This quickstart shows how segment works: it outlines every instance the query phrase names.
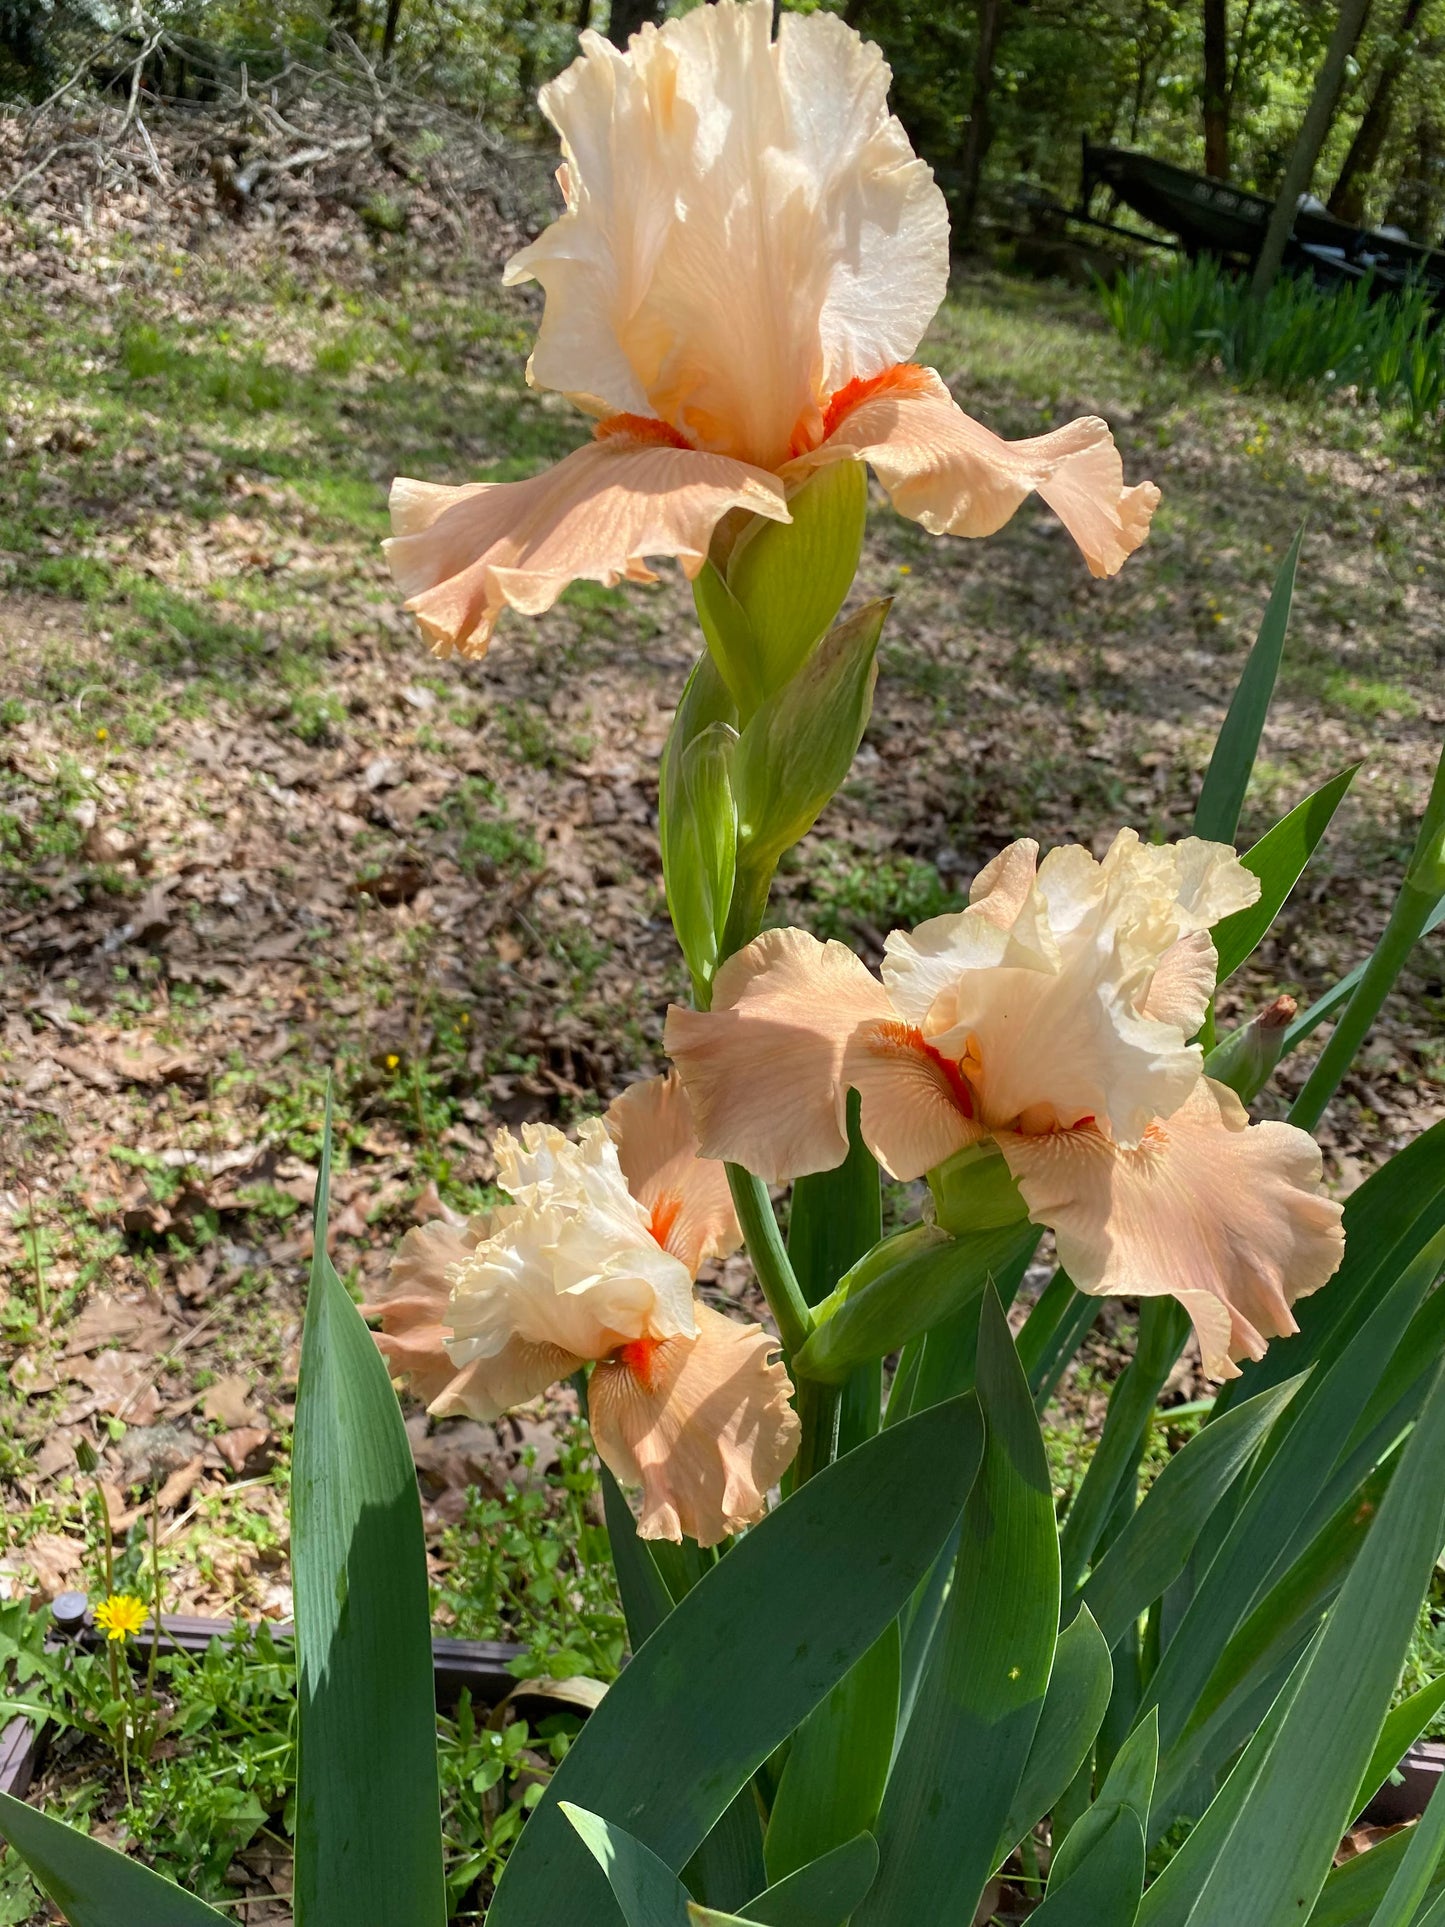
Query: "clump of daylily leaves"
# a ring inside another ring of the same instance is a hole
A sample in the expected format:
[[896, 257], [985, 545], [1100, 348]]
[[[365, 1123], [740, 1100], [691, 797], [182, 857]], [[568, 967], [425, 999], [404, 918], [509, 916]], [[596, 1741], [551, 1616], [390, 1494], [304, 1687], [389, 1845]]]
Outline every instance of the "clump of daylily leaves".
[[[325, 1259], [325, 1172], [301, 1379], [293, 1534], [302, 1686], [296, 1906], [301, 1927], [438, 1927], [443, 1917], [421, 1518], [389, 1374], [437, 1413], [493, 1419], [571, 1378], [589, 1416], [634, 1655], [536, 1804], [485, 1917], [492, 1927], [686, 1927], [687, 1921], [806, 1927], [968, 1927], [1003, 1867], [1043, 1927], [1409, 1927], [1442, 1890], [1445, 1795], [1420, 1825], [1331, 1870], [1338, 1839], [1445, 1700], [1445, 1681], [1390, 1706], [1445, 1529], [1445, 1122], [1396, 1152], [1340, 1210], [1311, 1134], [1416, 941], [1445, 914], [1445, 762], [1429, 796], [1389, 924], [1372, 956], [1302, 1014], [1288, 994], [1220, 1038], [1214, 995], [1264, 937], [1351, 783], [1344, 770], [1239, 856], [1232, 847], [1282, 648], [1299, 543], [1291, 552], [1202, 785], [1193, 835], [1157, 846], [1123, 826], [1102, 849], [998, 835], [962, 910], [889, 935], [877, 973], [844, 945], [766, 924], [773, 872], [844, 780], [869, 717], [886, 602], [844, 610], [858, 570], [871, 468], [896, 508], [939, 536], [988, 537], [1034, 492], [1062, 519], [1095, 576], [1113, 575], [1145, 540], [1159, 491], [1128, 484], [1107, 426], [1093, 417], [1011, 444], [968, 416], [915, 352], [948, 282], [946, 204], [888, 107], [881, 55], [832, 14], [785, 15], [774, 39], [770, 0], [717, 0], [615, 49], [595, 34], [540, 101], [561, 136], [563, 214], [506, 269], [546, 292], [528, 379], [569, 397], [593, 428], [575, 454], [523, 483], [395, 484], [390, 564], [434, 650], [482, 655], [503, 610], [542, 613], [574, 579], [651, 581], [650, 559], [675, 557], [692, 581], [704, 646], [679, 701], [659, 780], [666, 891], [692, 994], [666, 1016], [664, 1074], [639, 1077], [572, 1135], [538, 1124], [496, 1136], [497, 1207], [408, 1233], [366, 1329]], [[1059, 1522], [1038, 1417], [1107, 1295], [1139, 1303], [1138, 1339], [1085, 1479]], [[115, 1926], [92, 1900], [116, 1875], [103, 1850], [8, 1804], [4, 1824], [80, 1927]], [[1137, 1475], [1154, 1409], [1191, 1329], [1217, 1393], [1205, 1424], [1139, 1503]], [[1335, 1026], [1286, 1122], [1249, 1119], [1278, 1062], [1329, 1020]], [[698, 1276], [744, 1241], [772, 1326], [719, 1311]], [[218, 1920], [150, 1878], [127, 1919]], [[924, 1180], [924, 1209], [883, 1237], [880, 1183]], [[1046, 1230], [1059, 1264], [1042, 1295], [1006, 1316]]]

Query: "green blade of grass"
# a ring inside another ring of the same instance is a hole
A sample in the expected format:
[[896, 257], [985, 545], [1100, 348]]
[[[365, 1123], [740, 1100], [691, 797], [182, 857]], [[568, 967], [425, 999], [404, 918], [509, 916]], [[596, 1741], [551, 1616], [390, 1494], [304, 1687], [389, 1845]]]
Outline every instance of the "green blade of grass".
[[1426, 1897], [1436, 1872], [1445, 1854], [1445, 1775], [1437, 1783], [1424, 1814], [1414, 1829], [1409, 1846], [1386, 1893], [1371, 1920], [1370, 1927], [1410, 1927]]
[[1297, 1378], [1272, 1387], [1214, 1420], [1175, 1454], [1092, 1573], [1082, 1595], [1110, 1645], [1117, 1644], [1137, 1618], [1180, 1576], [1202, 1530], [1220, 1501], [1252, 1459], [1263, 1438], [1303, 1381]]
[[1445, 751], [1443, 747], [1408, 868], [1385, 929], [1330, 1037], [1289, 1114], [1290, 1122], [1312, 1132], [1339, 1086], [1436, 907], [1445, 883]]
[[1261, 880], [1261, 896], [1256, 903], [1220, 921], [1212, 933], [1219, 960], [1216, 983], [1222, 985], [1250, 956], [1267, 933], [1297, 883], [1361, 765], [1357, 763], [1347, 767], [1309, 795], [1256, 842], [1242, 860], [1245, 867]]
[[41, 1888], [74, 1927], [227, 1927], [227, 1918], [149, 1868], [27, 1804], [0, 1793], [0, 1831], [15, 1849]]
[[625, 1827], [675, 1872], [685, 1863], [750, 1777], [894, 1619], [934, 1561], [958, 1518], [979, 1463], [982, 1428], [976, 1401], [964, 1397], [886, 1431], [820, 1472], [735, 1545], [674, 1608], [610, 1689], [535, 1807], [505, 1868], [489, 1917], [489, 1927], [530, 1927], [555, 1920], [573, 1927], [615, 1927], [614, 1906], [558, 1806], [564, 1799]]
[[1113, 1680], [1110, 1648], [1086, 1604], [1060, 1633], [1047, 1691], [1021, 1780], [1013, 1799], [994, 1861], [1000, 1865], [1036, 1822], [1052, 1811], [1088, 1758], [1108, 1706]]
[[1385, 1722], [1356, 1797], [1355, 1814], [1363, 1812], [1445, 1703], [1445, 1673], [1393, 1708]]
[[315, 1242], [299, 1375], [292, 1506], [299, 1720], [295, 1906], [298, 1927], [355, 1927], [360, 1920], [385, 1920], [389, 1927], [440, 1927], [446, 1918], [425, 1540], [416, 1477], [399, 1407], [381, 1353], [326, 1254], [331, 1132], [329, 1101], [316, 1193]]
[[1220, 842], [1233, 844], [1278, 673], [1288, 625], [1297, 567], [1304, 534], [1303, 525], [1294, 539], [1278, 573], [1266, 612], [1218, 737], [1196, 806], [1194, 828], [1196, 835]]
[[881, 1860], [880, 1877], [857, 1915], [857, 1927], [914, 1927], [923, 1920], [970, 1920], [994, 1865], [993, 1855], [1020, 1786], [1043, 1705], [1057, 1642], [1059, 1591], [1058, 1543], [1050, 1478], [1036, 1413], [996, 1291], [985, 1291], [978, 1326], [976, 1376], [988, 1434], [984, 1462], [965, 1511], [951, 1594], [931, 1646], [922, 1684], [890, 1778], [877, 1828]]
[[1297, 1669], [1292, 1698], [1261, 1757], [1250, 1748], [1205, 1816], [1145, 1900], [1149, 1927], [1240, 1927], [1289, 1927], [1308, 1916], [1328, 1877], [1334, 1851], [1352, 1816], [1352, 1803], [1374, 1747], [1445, 1533], [1445, 1370], [1442, 1366], [1372, 1526], [1364, 1555], [1356, 1561], [1318, 1638]]
[[863, 1832], [795, 1871], [746, 1903], [745, 1915], [761, 1927], [838, 1927], [856, 1911], [875, 1879], [879, 1860], [877, 1845], [871, 1834]]

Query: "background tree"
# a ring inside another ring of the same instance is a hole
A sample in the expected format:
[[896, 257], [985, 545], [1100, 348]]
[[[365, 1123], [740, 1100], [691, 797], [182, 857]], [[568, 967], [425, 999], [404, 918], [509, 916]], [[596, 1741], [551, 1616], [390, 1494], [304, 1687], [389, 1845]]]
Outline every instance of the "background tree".
[[1229, 174], [1228, 143], [1230, 98], [1227, 0], [1204, 0], [1202, 14], [1204, 165], [1207, 174], [1225, 181]]
[[1371, 0], [1340, 0], [1335, 26], [1277, 196], [1264, 243], [1257, 260], [1251, 286], [1257, 299], [1267, 293], [1279, 271], [1301, 195], [1307, 191], [1333, 118], [1347, 64], [1363, 27]]
[[607, 31], [608, 37], [615, 46], [624, 49], [629, 38], [648, 22], [660, 23], [667, 11], [665, 0], [613, 0]]
[[960, 166], [956, 231], [961, 239], [970, 237], [978, 202], [983, 165], [992, 137], [991, 103], [994, 85], [994, 65], [1003, 23], [1004, 0], [979, 0], [972, 87]]
[[1357, 223], [1363, 219], [1366, 191], [1388, 138], [1398, 88], [1414, 46], [1414, 35], [1426, 0], [1407, 0], [1393, 33], [1382, 52], [1374, 88], [1329, 197], [1328, 210], [1342, 220]]

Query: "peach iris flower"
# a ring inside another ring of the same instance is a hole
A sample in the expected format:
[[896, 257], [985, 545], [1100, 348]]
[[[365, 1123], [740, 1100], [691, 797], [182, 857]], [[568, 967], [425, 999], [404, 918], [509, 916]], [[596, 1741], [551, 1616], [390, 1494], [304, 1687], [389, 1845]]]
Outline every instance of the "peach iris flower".
[[739, 1325], [696, 1299], [692, 1283], [703, 1260], [735, 1248], [740, 1236], [722, 1165], [699, 1158], [686, 1100], [675, 1076], [631, 1086], [601, 1120], [586, 1121], [575, 1144], [551, 1127], [524, 1125], [521, 1143], [504, 1129], [495, 1140], [499, 1183], [514, 1201], [462, 1226], [436, 1222], [407, 1233], [394, 1261], [387, 1289], [366, 1311], [383, 1322], [377, 1344], [432, 1412], [494, 1419], [592, 1361], [588, 1416], [598, 1452], [621, 1484], [641, 1488], [641, 1536], [714, 1543], [763, 1515], [767, 1494], [795, 1455], [799, 1428], [775, 1339], [756, 1325]]
[[722, 966], [711, 1012], [669, 1011], [665, 1044], [683, 1076], [704, 1154], [738, 1161], [769, 1181], [834, 1167], [844, 1158], [847, 1089], [859, 1090], [863, 1138], [896, 1179], [915, 1179], [965, 1147], [992, 1140], [1012, 1171], [1030, 1218], [1054, 1230], [1060, 1260], [1078, 1289], [1097, 1295], [1173, 1295], [1191, 1314], [1210, 1375], [1237, 1376], [1237, 1359], [1261, 1357], [1268, 1339], [1297, 1330], [1290, 1306], [1332, 1276], [1343, 1253], [1340, 1207], [1319, 1194], [1321, 1156], [1308, 1134], [1279, 1122], [1252, 1124], [1234, 1093], [1205, 1076], [1196, 1043], [1218, 972], [1210, 926], [1255, 900], [1260, 886], [1228, 847], [1196, 839], [1154, 848], [1123, 830], [1101, 863], [1079, 845], [1054, 849], [1040, 865], [1035, 841], [1016, 841], [976, 877], [967, 909], [888, 936], [880, 983], [847, 948], [791, 928], [767, 932]]
[[721, 517], [737, 509], [788, 522], [787, 492], [812, 470], [840, 459], [869, 462], [899, 510], [936, 534], [992, 535], [1035, 490], [1063, 520], [1096, 576], [1112, 574], [1144, 539], [1159, 492], [1148, 482], [1129, 489], [1107, 425], [1088, 417], [1038, 437], [1008, 444], [958, 409], [940, 375], [909, 360], [947, 289], [949, 250], [945, 200], [885, 102], [890, 74], [878, 50], [830, 13], [785, 16], [773, 43], [770, 0], [721, 0], [634, 36], [625, 54], [586, 31], [580, 57], [539, 96], [562, 141], [564, 214], [507, 264], [505, 282], [539, 281], [547, 300], [527, 379], [564, 395], [595, 422], [595, 440], [529, 481], [447, 487], [399, 478], [392, 491], [391, 569], [426, 638], [438, 653], [483, 654], [504, 605], [532, 615], [548, 609], [573, 579], [654, 581], [644, 558], [674, 556], [695, 577]]

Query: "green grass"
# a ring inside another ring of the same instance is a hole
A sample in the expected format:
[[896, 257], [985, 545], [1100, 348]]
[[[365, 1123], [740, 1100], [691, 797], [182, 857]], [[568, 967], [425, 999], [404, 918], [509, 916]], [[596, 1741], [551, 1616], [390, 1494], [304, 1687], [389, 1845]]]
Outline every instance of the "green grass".
[[1224, 272], [1208, 256], [1193, 262], [1131, 268], [1100, 294], [1105, 314], [1123, 339], [1181, 367], [1217, 364], [1233, 382], [1273, 387], [1287, 394], [1349, 391], [1399, 414], [1412, 432], [1438, 427], [1445, 396], [1445, 360], [1429, 296], [1421, 287], [1379, 298], [1365, 281], [1326, 291], [1306, 278], [1280, 277], [1262, 302], [1252, 296], [1246, 278]]

